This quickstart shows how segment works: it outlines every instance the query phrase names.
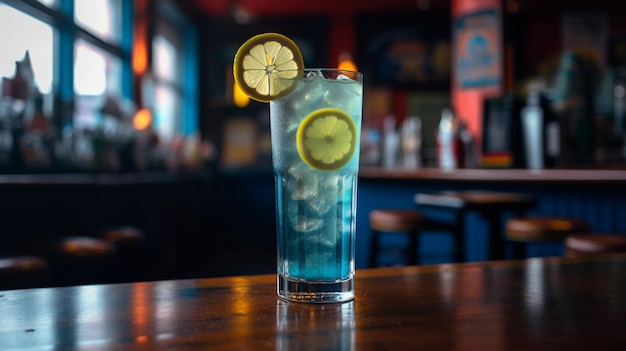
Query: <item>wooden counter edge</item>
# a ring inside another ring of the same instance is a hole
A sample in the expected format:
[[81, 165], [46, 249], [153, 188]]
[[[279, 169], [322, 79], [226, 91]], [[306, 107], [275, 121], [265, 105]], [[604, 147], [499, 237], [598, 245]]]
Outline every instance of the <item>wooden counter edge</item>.
[[[562, 265], [587, 263], [594, 262], [617, 262], [626, 260], [626, 253], [617, 253], [609, 255], [594, 257], [571, 258], [558, 256], [552, 257], [542, 257], [514, 260], [485, 261], [462, 263], [449, 263], [428, 265], [402, 266], [358, 269], [355, 273], [355, 284], [358, 284], [359, 280], [382, 277], [402, 276], [420, 274], [428, 274], [468, 270], [521, 268], [529, 264]], [[208, 278], [188, 279], [195, 282], [198, 287], [205, 287], [207, 288], [274, 284], [276, 283], [276, 274], [261, 274], [263, 275], [235, 276]]]
[[119, 185], [154, 184], [168, 184], [188, 181], [202, 178], [205, 174], [204, 170], [185, 171], [166, 170], [162, 171], [150, 171], [119, 173], [70, 173], [48, 174], [0, 174], [0, 186], [65, 186], [98, 185], [102, 186]]
[[359, 173], [360, 179], [385, 180], [407, 180], [465, 182], [511, 182], [534, 183], [590, 183], [597, 182], [626, 184], [626, 170], [594, 170], [556, 169], [536, 170], [514, 169], [462, 169], [446, 170], [434, 168], [411, 169], [399, 168], [390, 169], [381, 167], [361, 167]]

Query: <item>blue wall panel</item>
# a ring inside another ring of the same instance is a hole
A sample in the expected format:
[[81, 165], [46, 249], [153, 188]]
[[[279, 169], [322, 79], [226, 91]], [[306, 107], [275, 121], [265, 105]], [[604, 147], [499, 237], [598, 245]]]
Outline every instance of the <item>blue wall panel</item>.
[[[415, 209], [414, 195], [419, 192], [434, 192], [448, 190], [486, 190], [516, 192], [533, 194], [537, 199], [537, 206], [527, 214], [532, 215], [571, 216], [587, 219], [594, 232], [609, 232], [626, 234], [626, 189], [624, 185], [608, 185], [598, 184], [588, 185], [560, 183], [556, 184], [534, 183], [523, 184], [511, 182], [463, 182], [453, 181], [385, 180], [361, 178], [358, 185], [356, 259], [357, 268], [368, 268], [368, 254], [370, 246], [370, 235], [368, 215], [371, 210], [378, 208], [404, 208]], [[217, 232], [223, 240], [234, 245], [269, 251], [275, 250], [275, 205], [273, 176], [269, 171], [251, 175], [224, 174], [219, 180], [218, 195], [220, 202], [219, 210]], [[465, 218], [466, 252], [469, 261], [481, 261], [486, 259], [487, 226], [479, 215], [469, 212]], [[450, 235], [444, 232], [426, 232], [421, 241], [422, 264], [452, 262], [452, 241]], [[529, 254], [533, 256], [560, 256], [564, 252], [561, 244], [530, 245]], [[405, 238], [401, 236], [391, 236], [383, 241], [382, 245], [403, 246]], [[440, 220], [452, 220], [451, 212], [430, 210], [427, 214]], [[401, 264], [397, 257], [393, 257], [384, 264]], [[503, 224], [514, 213], [505, 213], [502, 219]]]
[[[367, 255], [370, 245], [370, 237], [368, 215], [371, 210], [378, 208], [417, 208], [412, 199], [417, 192], [435, 192], [445, 190], [485, 190], [527, 193], [534, 195], [537, 199], [537, 206], [527, 214], [531, 215], [564, 216], [580, 218], [589, 222], [593, 232], [602, 233], [614, 233], [626, 235], [626, 190], [623, 185], [595, 184], [591, 185], [560, 183], [556, 184], [546, 183], [537, 184], [501, 183], [466, 183], [439, 181], [414, 181], [361, 179], [359, 183], [359, 194], [357, 224], [357, 268], [364, 268], [368, 266]], [[465, 218], [466, 250], [470, 261], [486, 260], [487, 227], [481, 217], [474, 213], [469, 213]], [[440, 263], [441, 259], [447, 256], [451, 260], [452, 242], [441, 239], [437, 240], [427, 237], [422, 242], [421, 252], [423, 264]], [[563, 254], [563, 244], [531, 244], [528, 251], [530, 256], [559, 256]], [[427, 212], [429, 215], [445, 219], [445, 213], [435, 212]], [[502, 219], [503, 223], [514, 213], [505, 213]]]

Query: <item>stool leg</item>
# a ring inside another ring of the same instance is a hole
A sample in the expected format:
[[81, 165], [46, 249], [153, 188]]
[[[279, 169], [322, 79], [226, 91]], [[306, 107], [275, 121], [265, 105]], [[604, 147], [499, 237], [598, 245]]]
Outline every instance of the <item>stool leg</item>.
[[419, 232], [417, 231], [412, 231], [414, 232], [409, 232], [409, 242], [407, 255], [406, 260], [407, 258], [407, 264], [410, 265], [417, 265], [419, 262], [418, 256], [419, 248]]
[[465, 257], [465, 253], [463, 252], [465, 249], [465, 237], [463, 234], [463, 228], [455, 228], [453, 233], [454, 237], [453, 244], [452, 243], [454, 252], [452, 254], [452, 259], [458, 263], [468, 261]]
[[[520, 242], [514, 242], [516, 241], [512, 242], [512, 253], [513, 259], [523, 259], [528, 257], [528, 244]], [[519, 209], [515, 212], [515, 216], [522, 218], [521, 217], [526, 217], [526, 209], [522, 208], [523, 209]]]
[[522, 259], [526, 257], [526, 246], [524, 243], [518, 242], [512, 242], [512, 254], [514, 259]]
[[488, 211], [483, 213], [483, 217], [487, 223], [489, 236], [488, 241], [488, 260], [496, 260], [503, 259], [504, 245], [503, 233], [501, 226], [500, 218], [498, 213], [493, 211]]
[[369, 268], [376, 267], [378, 263], [377, 260], [379, 249], [379, 232], [374, 230], [372, 231], [371, 232], [371, 243], [369, 257]]
[[458, 263], [459, 262], [466, 262], [467, 260], [465, 256], [465, 242], [463, 214], [460, 210], [455, 213], [455, 217], [452, 230], [454, 239], [453, 260]]

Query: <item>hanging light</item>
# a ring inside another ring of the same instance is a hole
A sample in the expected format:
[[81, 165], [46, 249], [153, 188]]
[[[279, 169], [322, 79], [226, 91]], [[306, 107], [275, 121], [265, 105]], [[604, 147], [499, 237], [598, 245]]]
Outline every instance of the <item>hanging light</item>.
[[246, 107], [249, 103], [250, 99], [249, 98], [242, 90], [237, 83], [233, 83], [233, 100], [236, 106], [241, 108]]
[[137, 130], [146, 130], [150, 125], [152, 121], [152, 114], [150, 110], [146, 108], [145, 108], [138, 110], [133, 118], [133, 127]]
[[352, 61], [352, 57], [350, 53], [343, 51], [339, 56], [339, 60], [338, 69], [353, 71], [357, 72], [357, 67], [355, 63]]

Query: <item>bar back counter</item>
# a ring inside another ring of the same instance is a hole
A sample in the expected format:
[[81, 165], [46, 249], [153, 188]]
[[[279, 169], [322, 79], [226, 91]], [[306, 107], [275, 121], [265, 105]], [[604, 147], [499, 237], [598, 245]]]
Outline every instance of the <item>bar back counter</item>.
[[[593, 232], [626, 233], [626, 170], [560, 170], [555, 169], [535, 171], [516, 169], [460, 169], [448, 171], [437, 169], [391, 169], [363, 167], [360, 172], [358, 225], [360, 235], [357, 242], [358, 252], [365, 252], [369, 246], [367, 229], [368, 225], [367, 215], [372, 209], [384, 207], [399, 208], [416, 208], [414, 194], [424, 192], [479, 190], [509, 192], [529, 194], [536, 198], [536, 206], [528, 211], [528, 215], [549, 216], [565, 216], [583, 219], [589, 223]], [[466, 217], [465, 225], [467, 258], [471, 261], [480, 261], [486, 259], [486, 231], [485, 224], [478, 215], [469, 213]], [[434, 236], [421, 246], [426, 250], [431, 250], [423, 256], [434, 262], [441, 262], [449, 260], [450, 241], [444, 236]], [[562, 245], [531, 245], [528, 254], [534, 256], [545, 256], [562, 255]], [[430, 213], [434, 216], [445, 216], [445, 213]], [[358, 256], [357, 260], [364, 262], [366, 256]], [[503, 221], [507, 219], [512, 213], [504, 216]]]
[[[275, 273], [275, 250], [276, 246], [274, 181], [271, 169], [258, 170], [220, 170], [204, 172], [117, 174], [0, 175], [0, 216], [3, 228], [0, 234], [0, 248], [6, 248], [12, 241], [51, 236], [84, 234], [95, 228], [111, 225], [133, 225], [145, 231], [153, 251], [149, 265], [154, 272], [148, 279]], [[466, 190], [485, 190], [526, 193], [536, 197], [537, 205], [529, 211], [529, 215], [571, 216], [586, 220], [594, 232], [626, 233], [626, 170], [546, 170], [542, 171], [462, 169], [447, 172], [436, 169], [401, 170], [361, 167], [358, 196], [356, 258], [357, 269], [367, 267], [370, 244], [369, 211], [378, 208], [416, 209], [415, 193]], [[469, 262], [487, 260], [487, 229], [483, 219], [476, 214], [468, 213], [464, 225], [466, 236], [465, 256]], [[453, 262], [452, 237], [426, 231], [421, 237], [421, 264]], [[559, 256], [563, 254], [562, 245], [531, 245], [527, 253], [533, 256]], [[448, 213], [427, 213], [442, 220], [447, 220]], [[390, 244], [396, 245], [392, 237]]]
[[0, 175], [0, 193], [2, 197], [0, 204], [0, 255], [21, 244], [58, 237], [95, 235], [99, 230], [117, 226], [132, 226], [140, 229], [145, 233], [149, 253], [146, 258], [147, 274], [137, 279], [161, 279], [193, 275], [198, 265], [193, 261], [209, 257], [216, 246], [207, 233], [212, 217], [211, 209], [215, 200], [211, 193], [210, 171], [198, 170], [186, 172], [163, 171], [130, 173], [84, 174], [12, 174]]
[[[369, 212], [376, 208], [416, 209], [414, 195], [419, 192], [428, 192], [470, 190], [483, 190], [527, 193], [536, 196], [537, 205], [528, 211], [528, 215], [571, 216], [587, 220], [594, 232], [611, 232], [626, 233], [626, 170], [551, 170], [533, 171], [517, 169], [461, 169], [450, 171], [429, 168], [410, 170], [361, 167], [359, 175], [356, 256], [357, 269], [368, 267], [368, 254], [370, 246]], [[255, 170], [221, 169], [216, 173], [216, 195], [220, 200], [218, 220], [223, 223], [222, 228], [229, 241], [266, 251], [270, 268], [273, 264], [275, 245], [275, 208], [273, 175], [271, 169], [264, 168]], [[486, 259], [486, 224], [477, 214], [467, 213], [465, 224], [467, 257], [469, 261], [481, 261]], [[421, 250], [422, 264], [452, 262], [452, 240], [450, 236], [426, 232], [422, 235]], [[528, 254], [534, 256], [560, 256], [563, 252], [562, 245], [529, 245]], [[449, 218], [447, 213], [428, 213], [445, 221]], [[397, 243], [391, 237], [392, 246]]]

